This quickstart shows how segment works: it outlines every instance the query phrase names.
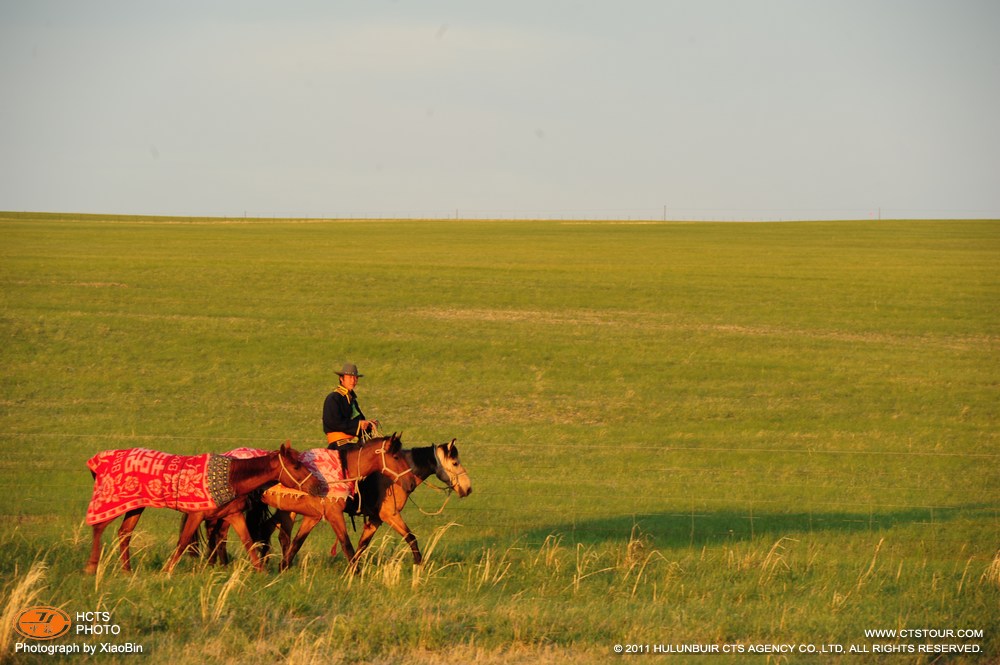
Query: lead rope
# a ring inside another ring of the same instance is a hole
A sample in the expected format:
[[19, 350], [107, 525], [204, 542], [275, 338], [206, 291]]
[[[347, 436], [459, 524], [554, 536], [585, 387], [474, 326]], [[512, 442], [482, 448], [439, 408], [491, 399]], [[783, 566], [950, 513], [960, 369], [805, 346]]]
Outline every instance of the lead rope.
[[422, 514], [428, 516], [437, 516], [442, 514], [445, 507], [450, 500], [453, 491], [451, 487], [439, 488], [426, 482], [423, 484], [434, 490], [446, 493], [446, 497], [440, 508], [434, 512], [428, 512], [422, 509], [413, 498], [411, 493], [410, 500]]
[[380, 429], [380, 424], [377, 420], [372, 422], [372, 427], [367, 431], [360, 433], [359, 440], [363, 443], [375, 438], [385, 438]]
[[[454, 490], [454, 487], [461, 475], [468, 475], [464, 472], [457, 474], [452, 474], [449, 470], [445, 469], [451, 479], [453, 477], [452, 484], [445, 487], [438, 487], [426, 480], [423, 484], [433, 490], [445, 493], [446, 497], [440, 508], [434, 512], [428, 512], [423, 510], [412, 497], [410, 499], [421, 513], [427, 516], [437, 516], [441, 514], [449, 501]], [[435, 463], [438, 468], [441, 468], [441, 463], [437, 456], [437, 452], [435, 450]]]
[[[362, 445], [367, 442], [375, 438], [383, 437], [380, 428], [380, 424], [377, 420], [372, 422], [372, 427], [367, 431], [361, 432], [358, 438]], [[357, 497], [357, 509], [359, 514], [363, 511], [361, 481], [364, 477], [360, 477], [354, 480]], [[360, 473], [361, 451], [360, 446], [358, 452], [358, 468]], [[357, 530], [353, 515], [351, 515], [352, 528], [355, 533]], [[383, 452], [382, 464], [384, 468], [384, 444], [380, 452]]]

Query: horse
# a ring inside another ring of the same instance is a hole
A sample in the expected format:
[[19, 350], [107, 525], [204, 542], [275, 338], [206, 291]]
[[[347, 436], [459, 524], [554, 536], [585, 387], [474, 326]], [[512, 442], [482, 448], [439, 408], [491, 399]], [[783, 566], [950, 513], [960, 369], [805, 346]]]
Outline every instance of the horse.
[[[287, 568], [310, 531], [325, 517], [330, 522], [352, 567], [356, 566], [358, 561], [382, 523], [387, 523], [400, 534], [409, 545], [416, 565], [423, 563], [417, 539], [400, 514], [413, 490], [433, 474], [461, 497], [471, 494], [472, 488], [467, 472], [461, 463], [457, 447], [453, 438], [449, 443], [401, 451], [415, 482], [405, 484], [385, 475], [369, 476], [360, 483], [357, 493], [348, 498], [343, 511], [333, 521], [324, 509], [323, 502], [312, 497], [302, 497], [294, 503], [285, 500], [279, 492], [265, 493], [262, 498], [264, 503], [278, 509], [269, 527], [265, 526], [262, 540], [268, 542], [276, 521], [283, 552], [283, 565]], [[343, 512], [365, 516], [364, 528], [356, 552], [350, 545], [350, 540], [342, 537], [339, 529], [347, 529], [343, 522]], [[295, 540], [290, 539], [296, 513], [304, 516]], [[331, 556], [336, 556], [336, 543], [331, 551]]]
[[[411, 494], [397, 483], [388, 482], [385, 477], [372, 477], [365, 480], [357, 495], [348, 504], [348, 513], [354, 515], [363, 515], [365, 519], [363, 530], [356, 549], [355, 558], [360, 558], [382, 523], [386, 523], [400, 534], [410, 546], [415, 566], [423, 562], [416, 537], [403, 520], [401, 512]], [[455, 491], [460, 498], [468, 496], [473, 490], [468, 474], [460, 460], [456, 440], [452, 439], [449, 443], [403, 451], [416, 479], [418, 485], [433, 474], [446, 485], [449, 491]]]
[[[255, 494], [246, 506], [247, 515], [261, 513], [264, 504], [274, 507], [280, 512], [286, 511], [307, 516], [295, 537], [291, 539], [290, 526], [286, 532], [288, 539], [282, 541], [283, 551], [280, 570], [287, 569], [311, 530], [319, 521], [326, 519], [331, 525], [340, 543], [352, 564], [354, 560], [354, 551], [347, 534], [344, 512], [349, 492], [342, 496], [331, 495], [319, 497], [279, 486], [275, 486], [265, 490], [259, 497]], [[418, 482], [401, 450], [401, 436], [395, 433], [390, 436], [373, 438], [353, 448], [341, 451], [347, 481], [359, 482], [366, 477], [388, 478], [390, 484], [397, 483], [409, 493]], [[206, 524], [212, 560], [226, 561], [225, 546], [227, 526], [216, 522]], [[259, 530], [267, 534], [254, 536], [265, 552], [275, 518], [271, 516]]]
[[110, 450], [100, 452], [87, 462], [94, 480], [94, 492], [87, 513], [87, 523], [93, 527], [93, 538], [90, 556], [84, 570], [90, 574], [96, 574], [101, 552], [101, 538], [106, 527], [117, 517], [124, 515], [118, 534], [122, 570], [131, 573], [130, 538], [145, 507], [168, 507], [187, 514], [176, 549], [168, 561], [166, 569], [170, 573], [189, 544], [199, 525], [204, 519], [223, 520], [235, 528], [248, 552], [254, 568], [262, 572], [263, 567], [245, 522], [246, 495], [265, 484], [274, 481], [284, 482], [316, 496], [324, 490], [322, 481], [301, 463], [298, 454], [287, 443], [265, 456], [249, 459], [235, 459], [213, 454], [190, 456], [175, 455], [144, 449]]

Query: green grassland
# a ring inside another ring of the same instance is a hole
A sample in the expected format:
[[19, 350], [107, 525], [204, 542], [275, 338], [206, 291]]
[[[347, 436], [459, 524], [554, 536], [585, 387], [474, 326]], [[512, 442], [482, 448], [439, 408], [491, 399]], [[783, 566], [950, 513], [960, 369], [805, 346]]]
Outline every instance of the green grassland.
[[[568, 222], [236, 220], [145, 218], [0, 213], [0, 479], [6, 495], [0, 511], [2, 610], [49, 603], [70, 611], [110, 611], [124, 641], [142, 644], [151, 662], [511, 662], [607, 661], [615, 644], [977, 644], [980, 652], [944, 655], [951, 662], [988, 662], [1000, 653], [1000, 443], [998, 431], [1000, 221], [909, 221], [748, 224]], [[405, 514], [429, 556], [416, 570], [396, 533], [380, 534], [359, 577], [328, 555], [334, 536], [325, 524], [315, 529], [291, 572], [253, 574], [233, 542], [236, 564], [223, 570], [186, 560], [171, 577], [162, 572], [179, 522], [172, 511], [146, 511], [133, 544], [138, 572], [130, 577], [117, 572], [112, 550], [97, 578], [81, 574], [90, 538], [83, 520], [92, 485], [84, 462], [100, 449], [142, 446], [178, 453], [221, 451], [244, 445], [273, 448], [288, 438], [298, 450], [323, 445], [320, 406], [344, 361], [357, 362], [365, 376], [358, 389], [365, 411], [415, 446], [457, 438], [475, 492], [444, 507], [442, 494], [419, 488]], [[938, 662], [940, 654], [758, 655], [755, 662]], [[979, 629], [983, 635], [967, 639], [866, 639], [869, 629]], [[0, 625], [3, 657], [24, 663], [47, 658], [13, 654], [14, 637]], [[742, 663], [747, 654], [712, 659]]]

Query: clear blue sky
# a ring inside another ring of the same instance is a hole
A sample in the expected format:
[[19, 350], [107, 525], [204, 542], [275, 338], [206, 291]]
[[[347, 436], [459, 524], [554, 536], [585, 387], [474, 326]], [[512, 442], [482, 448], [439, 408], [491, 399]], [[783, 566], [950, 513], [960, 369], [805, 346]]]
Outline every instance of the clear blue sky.
[[304, 216], [399, 215], [650, 217], [693, 218], [869, 218], [875, 215], [1000, 217], [1000, 3], [995, 0], [834, 0], [466, 1], [305, 0], [288, 2], [175, 0], [169, 2], [1, 0], [0, 13], [0, 209], [190, 215]]

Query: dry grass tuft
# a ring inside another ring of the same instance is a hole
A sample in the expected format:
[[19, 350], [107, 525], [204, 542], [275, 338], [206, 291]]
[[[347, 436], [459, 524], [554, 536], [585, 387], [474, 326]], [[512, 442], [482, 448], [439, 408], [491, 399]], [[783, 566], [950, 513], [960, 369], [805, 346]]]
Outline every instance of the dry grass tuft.
[[993, 586], [1000, 587], [1000, 551], [998, 551], [982, 576], [982, 581], [986, 584]]
[[23, 579], [17, 581], [17, 572], [15, 568], [13, 587], [6, 596], [3, 612], [0, 616], [0, 655], [7, 654], [10, 647], [14, 624], [16, 616], [23, 610], [36, 604], [39, 594], [44, 587], [41, 585], [48, 567], [44, 561], [37, 561], [32, 565]]

